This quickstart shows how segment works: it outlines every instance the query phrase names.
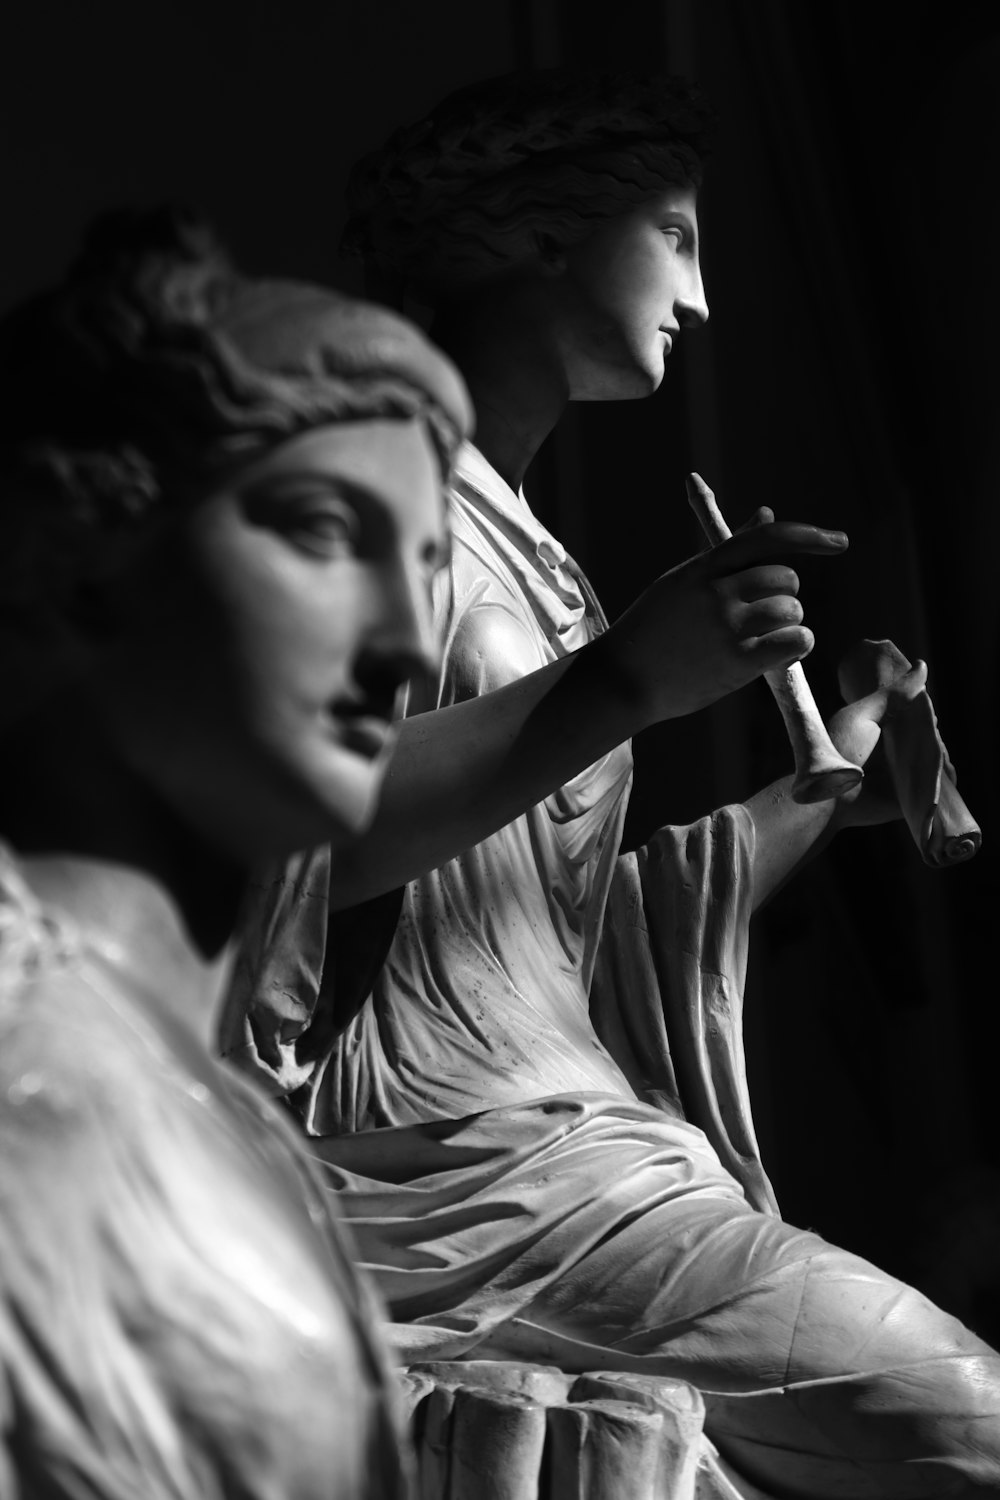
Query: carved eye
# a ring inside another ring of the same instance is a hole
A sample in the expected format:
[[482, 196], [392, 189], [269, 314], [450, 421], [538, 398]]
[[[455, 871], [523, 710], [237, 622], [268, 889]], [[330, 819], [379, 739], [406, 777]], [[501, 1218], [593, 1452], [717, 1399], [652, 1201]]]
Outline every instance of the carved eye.
[[360, 540], [360, 523], [357, 515], [351, 506], [331, 499], [321, 501], [304, 502], [291, 506], [287, 524], [287, 533], [295, 543], [304, 549], [328, 557], [352, 554], [356, 551]]

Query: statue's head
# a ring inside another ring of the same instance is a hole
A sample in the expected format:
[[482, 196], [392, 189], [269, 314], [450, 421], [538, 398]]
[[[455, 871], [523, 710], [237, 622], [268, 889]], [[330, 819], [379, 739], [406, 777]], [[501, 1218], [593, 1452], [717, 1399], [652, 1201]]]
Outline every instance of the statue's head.
[[397, 315], [312, 285], [249, 279], [238, 272], [206, 227], [166, 211], [101, 220], [63, 285], [18, 307], [0, 325], [0, 640], [17, 686], [4, 694], [8, 724], [60, 691], [83, 695], [119, 755], [183, 815], [240, 856], [290, 849], [357, 830], [370, 816], [383, 770], [396, 692], [410, 676], [432, 670], [438, 654], [430, 623], [429, 584], [447, 551], [444, 485], [453, 453], [472, 423], [468, 397], [457, 371], [416, 329]]
[[713, 129], [712, 112], [697, 91], [679, 79], [541, 70], [492, 79], [451, 94], [420, 122], [401, 129], [355, 166], [348, 188], [349, 217], [342, 243], [343, 253], [361, 257], [390, 276], [400, 276], [414, 295], [435, 307], [475, 285], [548, 253], [553, 246], [565, 250], [587, 239], [605, 221], [633, 209], [668, 187], [697, 188]]

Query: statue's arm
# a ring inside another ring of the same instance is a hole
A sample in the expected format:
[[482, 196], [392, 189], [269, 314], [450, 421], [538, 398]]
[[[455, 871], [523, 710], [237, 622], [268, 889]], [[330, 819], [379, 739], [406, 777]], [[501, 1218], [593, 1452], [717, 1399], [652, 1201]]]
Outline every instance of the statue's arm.
[[753, 870], [753, 911], [757, 911], [806, 863], [826, 846], [835, 831], [835, 802], [829, 801], [811, 804], [798, 804], [792, 800], [791, 791], [794, 777], [789, 774], [750, 797], [745, 804], [753, 819], [756, 837]]
[[756, 527], [671, 570], [653, 583], [604, 635], [572, 655], [538, 668], [537, 648], [527, 635], [519, 641], [517, 623], [495, 610], [483, 640], [466, 642], [467, 671], [448, 706], [404, 721], [374, 824], [355, 850], [338, 858], [331, 885], [331, 907], [348, 907], [402, 885], [482, 841], [648, 724], [693, 712], [745, 685], [763, 672], [804, 656], [813, 644], [796, 599], [797, 581], [789, 568], [772, 560], [800, 554], [838, 555], [843, 539], [810, 526], [787, 522]]
[[643, 722], [642, 707], [626, 681], [616, 673], [612, 656], [596, 643], [500, 686], [491, 685], [489, 672], [479, 694], [403, 721], [375, 821], [358, 847], [336, 859], [331, 877], [331, 908], [352, 906], [409, 881], [484, 840], [636, 732]]

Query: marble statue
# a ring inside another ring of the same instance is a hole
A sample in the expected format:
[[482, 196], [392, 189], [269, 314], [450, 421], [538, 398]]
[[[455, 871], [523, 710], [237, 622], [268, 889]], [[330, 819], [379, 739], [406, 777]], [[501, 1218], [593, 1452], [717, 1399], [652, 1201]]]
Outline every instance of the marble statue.
[[0, 324], [0, 626], [4, 663], [0, 877], [0, 1492], [6, 1500], [223, 1500], [390, 1500], [408, 1493], [394, 1384], [376, 1328], [375, 1305], [297, 1132], [266, 1099], [212, 1056], [213, 1014], [231, 966], [234, 923], [249, 865], [319, 841], [338, 848], [369, 820], [387, 762], [397, 690], [436, 665], [428, 582], [448, 547], [442, 480], [471, 414], [456, 371], [402, 318], [311, 286], [242, 278], [204, 228], [177, 215], [154, 213], [101, 220], [64, 284], [16, 309]]
[[[667, 575], [609, 629], [585, 576], [532, 512], [521, 484], [526, 467], [570, 400], [631, 399], [656, 390], [675, 340], [691, 336], [708, 315], [698, 256], [697, 194], [709, 120], [697, 93], [679, 83], [539, 74], [462, 90], [361, 164], [354, 174], [346, 245], [433, 314], [432, 335], [464, 372], [477, 411], [476, 444], [460, 451], [452, 482], [453, 556], [449, 582], [436, 592], [446, 654], [437, 700], [412, 698], [384, 798], [368, 837], [350, 852], [260, 886], [235, 1013], [249, 1010], [250, 1032], [231, 1026], [222, 1046], [291, 1097], [391, 1314], [393, 1348], [409, 1366], [488, 1361], [688, 1382], [703, 1398], [705, 1431], [747, 1488], [793, 1498], [958, 1496], [1000, 1489], [1000, 1357], [911, 1288], [780, 1217], [754, 1138], [739, 1028], [750, 914], [825, 839], [846, 828], [900, 815], [872, 756], [885, 719], [924, 691], [923, 664], [875, 677], [830, 722], [835, 749], [872, 775], [844, 797], [803, 806], [790, 796], [791, 776], [688, 827], [663, 827], [635, 854], [619, 852], [633, 769], [627, 735], [650, 721], [684, 714], [811, 649], [789, 557], [801, 550], [834, 557], [846, 539], [757, 512], [734, 538]], [[325, 914], [407, 882], [380, 924], [376, 905], [334, 920], [338, 934], [355, 929], [374, 949], [396, 923], [382, 972], [355, 962], [340, 994], [324, 953]]]

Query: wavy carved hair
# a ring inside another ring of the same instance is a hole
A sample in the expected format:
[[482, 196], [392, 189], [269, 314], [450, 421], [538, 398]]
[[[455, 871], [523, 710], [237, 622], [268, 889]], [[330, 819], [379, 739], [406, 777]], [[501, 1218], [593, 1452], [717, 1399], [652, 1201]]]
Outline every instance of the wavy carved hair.
[[250, 280], [239, 273], [207, 225], [172, 210], [107, 215], [98, 221], [62, 286], [20, 305], [0, 323], [0, 612], [58, 592], [64, 572], [79, 572], [82, 557], [111, 533], [127, 527], [152, 506], [182, 499], [214, 477], [299, 431], [328, 422], [384, 416], [424, 419], [445, 473], [471, 419], [467, 395], [454, 367], [409, 323], [387, 310], [308, 284]]
[[458, 291], [527, 260], [552, 243], [564, 248], [585, 239], [599, 221], [623, 212], [673, 183], [700, 184], [702, 163], [714, 131], [714, 116], [704, 97], [682, 79], [542, 70], [493, 79], [451, 94], [423, 120], [396, 131], [383, 146], [356, 163], [347, 189], [349, 216], [340, 248], [344, 254], [362, 257], [376, 273], [399, 281], [432, 306]]
[[165, 506], [192, 503], [225, 473], [298, 432], [331, 422], [379, 417], [418, 418], [425, 423], [446, 475], [455, 451], [471, 425], [471, 407], [458, 371], [409, 322], [382, 308], [308, 284], [251, 280], [240, 274], [207, 226], [191, 217], [168, 209], [110, 214], [98, 220], [63, 284], [17, 307], [0, 322], [0, 642], [16, 673], [19, 649], [44, 667], [70, 645], [90, 581], [137, 535], [143, 518]]

